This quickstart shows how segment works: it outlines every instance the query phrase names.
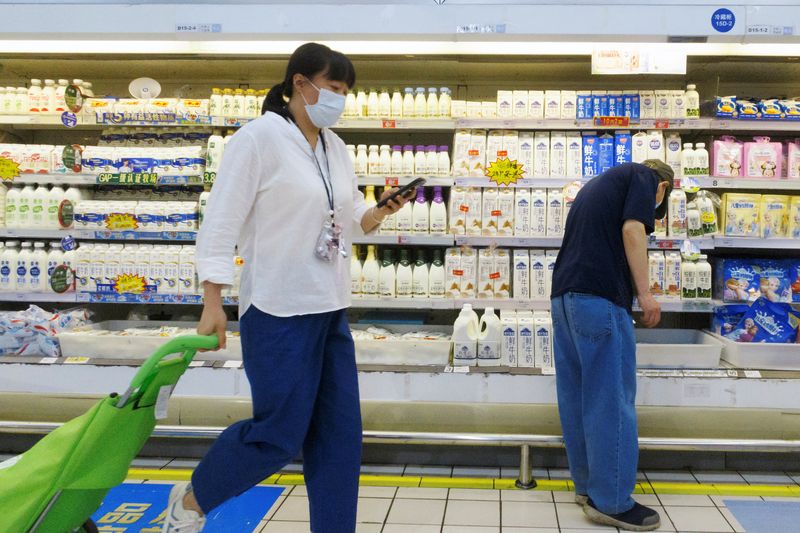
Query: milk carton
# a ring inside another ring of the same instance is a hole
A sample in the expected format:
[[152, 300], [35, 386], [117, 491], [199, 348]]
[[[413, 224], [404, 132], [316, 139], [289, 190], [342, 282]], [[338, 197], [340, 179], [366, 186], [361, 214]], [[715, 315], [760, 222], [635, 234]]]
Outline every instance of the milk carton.
[[506, 188], [498, 190], [497, 207], [498, 214], [497, 219], [497, 235], [502, 236], [513, 236], [515, 229], [515, 192], [513, 189]]
[[557, 90], [547, 90], [545, 93], [545, 119], [561, 119], [561, 91]]
[[607, 91], [598, 90], [592, 91], [593, 111], [593, 117], [606, 116], [608, 115], [608, 98]]
[[494, 101], [491, 102], [482, 102], [481, 110], [481, 114], [482, 118], [497, 118], [497, 107]]
[[461, 283], [461, 299], [471, 299], [477, 297], [477, 290], [476, 286], [478, 273], [478, 253], [473, 249], [468, 248], [463, 251], [461, 255], [461, 268], [463, 273]]
[[770, 137], [756, 137], [754, 142], [744, 142], [745, 177], [751, 178], [758, 177], [782, 177], [782, 145], [778, 142], [770, 142]]
[[664, 162], [666, 158], [665, 153], [663, 133], [659, 130], [652, 130], [648, 132], [648, 154], [647, 159], [657, 159]]
[[497, 90], [497, 118], [512, 118], [514, 109], [513, 104], [513, 92], [505, 90]]
[[486, 236], [496, 236], [498, 232], [498, 220], [499, 216], [498, 205], [498, 192], [496, 188], [485, 188], [483, 191], [482, 214], [482, 234]]
[[648, 159], [649, 153], [649, 149], [648, 145], [649, 141], [649, 135], [645, 132], [638, 132], [632, 136], [632, 162], [637, 163], [641, 163]]
[[482, 234], [482, 195], [481, 188], [474, 188], [467, 189], [466, 195], [466, 203], [467, 209], [465, 213], [466, 235], [478, 236]]
[[626, 90], [623, 92], [624, 108], [624, 116], [629, 117], [634, 124], [640, 120], [640, 96], [637, 90]]
[[502, 134], [502, 156], [512, 161], [518, 161], [519, 155], [519, 134], [517, 131], [509, 130], [505, 130]]
[[606, 133], [598, 137], [598, 150], [599, 174], [602, 174], [614, 166], [615, 152], [615, 137], [608, 133]]
[[490, 299], [494, 298], [494, 276], [495, 271], [494, 264], [494, 256], [491, 249], [480, 249], [478, 253], [478, 276], [477, 295], [479, 299]]
[[658, 297], [665, 295], [665, 284], [666, 280], [665, 276], [666, 272], [666, 262], [664, 252], [658, 251], [652, 251], [648, 253], [649, 275], [649, 284], [650, 292], [653, 296]]
[[532, 90], [528, 92], [528, 118], [535, 119], [543, 119], [545, 115], [545, 95], [544, 91]]
[[513, 93], [513, 118], [527, 118], [529, 111], [529, 92], [525, 90], [515, 90]]
[[485, 174], [485, 170], [487, 162], [486, 152], [487, 150], [487, 132], [484, 130], [472, 130], [470, 137], [469, 160], [469, 176], [474, 177], [483, 177]]
[[608, 91], [608, 116], [612, 116], [615, 117], [620, 116], [624, 116], [624, 99], [623, 95], [621, 91]]
[[680, 299], [682, 294], [681, 287], [681, 281], [682, 277], [681, 272], [681, 255], [677, 252], [670, 252], [666, 254], [665, 261], [665, 296], [671, 299]]
[[540, 301], [544, 301], [549, 298], [549, 294], [547, 284], [547, 257], [544, 250], [530, 250], [530, 273], [531, 299]]
[[514, 192], [514, 236], [529, 236], [531, 233], [531, 193], [530, 189], [522, 188], [517, 188]]
[[500, 315], [503, 339], [501, 347], [501, 366], [518, 367], [518, 337], [519, 333], [518, 329], [517, 314], [513, 311], [505, 310], [501, 310]]
[[553, 340], [552, 321], [549, 312], [536, 312], [534, 316], [535, 346], [534, 344], [534, 366], [540, 368], [554, 368], [553, 347]]
[[550, 176], [557, 178], [563, 178], [567, 176], [567, 149], [566, 134], [563, 132], [554, 132], [551, 133], [550, 142]]
[[582, 173], [583, 177], [588, 178], [599, 175], [599, 140], [595, 132], [584, 132], [582, 137], [583, 147], [583, 162]]
[[789, 218], [789, 226], [788, 233], [790, 237], [795, 239], [800, 238], [800, 197], [796, 196], [791, 198]]
[[534, 237], [542, 237], [547, 236], [548, 218], [548, 204], [547, 191], [543, 189], [536, 189], [531, 192], [531, 202], [530, 235]]
[[578, 120], [589, 120], [593, 119], [593, 104], [591, 92], [592, 91], [585, 90], [581, 91], [577, 91], [577, 101], [576, 105], [577, 109], [576, 114]]
[[566, 156], [567, 178], [574, 178], [578, 179], [582, 177], [582, 166], [583, 162], [582, 157], [583, 152], [582, 147], [582, 139], [580, 133], [576, 132], [570, 132], [566, 134], [567, 154]]
[[564, 200], [564, 195], [562, 191], [558, 189], [549, 189], [547, 196], [547, 228], [546, 230], [547, 236], [563, 236], [564, 229], [563, 224]]
[[518, 311], [517, 315], [518, 323], [518, 366], [521, 367], [531, 368], [535, 367], [535, 348], [534, 325], [534, 315], [529, 311]]
[[[632, 139], [630, 131], [616, 131], [614, 139], [614, 157], [613, 166], [620, 165], [632, 162]], [[602, 155], [601, 157], [601, 168], [602, 166]]]
[[682, 145], [680, 136], [676, 133], [669, 133], [665, 141], [666, 162], [673, 170], [675, 176], [680, 176], [682, 167], [681, 160], [682, 162]]
[[673, 117], [672, 95], [671, 91], [663, 90], [655, 91], [655, 106], [656, 104], [655, 115], [655, 119], [668, 119]]
[[555, 266], [558, 254], [558, 250], [547, 250], [545, 254], [546, 278], [546, 299], [550, 299], [552, 291], [552, 283]]
[[502, 158], [506, 158], [506, 155], [503, 150], [503, 132], [500, 130], [493, 130], [488, 133], [486, 148], [486, 157], [487, 165], [492, 163]]
[[577, 116], [577, 91], [567, 91], [561, 90], [561, 119], [575, 120]]
[[536, 132], [534, 138], [534, 169], [533, 178], [546, 178], [550, 177], [550, 134], [547, 132]]
[[532, 177], [534, 172], [534, 163], [535, 159], [534, 152], [534, 134], [531, 132], [520, 132], [518, 138], [518, 164], [522, 165], [523, 177]]
[[471, 134], [470, 130], [457, 130], [454, 137], [453, 158], [453, 172], [455, 177], [463, 177], [469, 175], [470, 165], [470, 158]]
[[526, 300], [531, 299], [531, 277], [530, 258], [528, 250], [514, 250], [513, 257], [513, 299]]
[[459, 298], [461, 294], [461, 284], [463, 277], [463, 270], [461, 264], [461, 250], [458, 248], [448, 248], [445, 252], [444, 262], [446, 285], [445, 298]]
[[492, 274], [494, 298], [501, 299], [509, 299], [511, 296], [511, 255], [507, 249], [494, 249], [494, 271]]
[[466, 201], [467, 189], [455, 186], [451, 188], [448, 213], [449, 217], [449, 232], [458, 235], [463, 235], [466, 231], [466, 214], [469, 208]]
[[760, 232], [760, 211], [761, 195], [755, 194], [731, 193], [724, 193], [722, 201], [723, 210], [722, 215], [725, 225], [725, 236], [759, 237]]
[[656, 100], [654, 91], [648, 91], [639, 91], [640, 101], [640, 119], [656, 119]]

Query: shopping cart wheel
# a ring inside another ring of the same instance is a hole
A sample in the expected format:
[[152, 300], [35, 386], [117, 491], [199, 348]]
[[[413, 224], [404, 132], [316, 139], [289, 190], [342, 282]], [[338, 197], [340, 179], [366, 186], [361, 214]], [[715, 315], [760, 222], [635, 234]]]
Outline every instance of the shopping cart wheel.
[[99, 531], [97, 527], [94, 522], [90, 519], [89, 518], [79, 531], [81, 532], [79, 533], [99, 533]]

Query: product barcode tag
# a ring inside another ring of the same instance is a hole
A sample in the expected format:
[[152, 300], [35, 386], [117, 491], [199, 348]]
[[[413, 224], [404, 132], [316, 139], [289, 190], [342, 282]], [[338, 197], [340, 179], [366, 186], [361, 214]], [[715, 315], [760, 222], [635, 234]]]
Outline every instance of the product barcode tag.
[[167, 417], [168, 404], [173, 388], [172, 384], [160, 387], [155, 408], [155, 416], [156, 420], [161, 420]]
[[58, 359], [59, 358], [51, 357], [48, 357], [40, 359], [39, 363], [42, 364], [55, 364]]
[[760, 371], [754, 370], [746, 370], [745, 369], [744, 374], [746, 378], [761, 378], [762, 376]]
[[190, 368], [201, 367], [202, 367], [206, 364], [205, 363], [204, 361], [191, 361], [189, 365]]
[[553, 367], [544, 367], [540, 370], [542, 371], [542, 375], [555, 375], [555, 368]]
[[234, 360], [232, 361], [226, 361], [223, 365], [224, 368], [240, 368], [242, 363], [243, 362], [239, 361]]
[[453, 373], [469, 373], [470, 371], [470, 367], [468, 366], [454, 366], [453, 369]]

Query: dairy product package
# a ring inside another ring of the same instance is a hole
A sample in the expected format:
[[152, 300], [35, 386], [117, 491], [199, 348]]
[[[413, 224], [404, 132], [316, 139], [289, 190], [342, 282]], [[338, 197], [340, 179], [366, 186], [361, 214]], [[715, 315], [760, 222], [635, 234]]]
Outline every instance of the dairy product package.
[[467, 118], [482, 118], [482, 112], [483, 106], [482, 102], [468, 101], [466, 103], [466, 114]]
[[[632, 162], [632, 139], [630, 131], [616, 131], [614, 138], [614, 151], [613, 164], [614, 166]], [[602, 166], [602, 154], [601, 156], [601, 168]]]
[[657, 159], [661, 161], [666, 161], [663, 132], [659, 130], [652, 130], [648, 132], [648, 159]]
[[765, 298], [758, 298], [745, 312], [742, 318], [732, 331], [725, 337], [736, 342], [755, 343], [795, 343], [797, 338], [798, 322], [797, 314], [789, 304], [775, 302]]
[[543, 119], [545, 111], [545, 95], [544, 91], [534, 90], [528, 91], [528, 104], [529, 106], [528, 117], [532, 119]]
[[493, 283], [494, 298], [501, 299], [509, 299], [511, 295], [511, 255], [507, 249], [494, 249], [494, 271], [491, 276]]
[[600, 162], [599, 159], [599, 140], [595, 132], [584, 132], [582, 137], [583, 147], [583, 162], [582, 173], [583, 177], [588, 178], [599, 175]]
[[786, 174], [789, 179], [800, 179], [800, 140], [794, 140], [787, 143], [787, 170]]
[[576, 118], [579, 120], [591, 120], [593, 117], [593, 103], [591, 91], [585, 90], [583, 91], [577, 91], [576, 102], [577, 111], [576, 112]]
[[534, 349], [535, 367], [540, 368], [554, 368], [553, 347], [553, 334], [552, 321], [549, 312], [536, 312], [534, 316], [535, 344]]
[[721, 177], [737, 177], [742, 175], [743, 150], [744, 148], [743, 144], [731, 136], [723, 136], [713, 141], [712, 155], [713, 157], [713, 175]]
[[618, 117], [619, 116], [624, 116], [624, 98], [622, 92], [616, 91], [608, 91], [608, 116]]
[[544, 250], [529, 250], [530, 277], [530, 289], [531, 299], [541, 301], [547, 300], [549, 296], [547, 289], [547, 258]]
[[567, 176], [567, 155], [566, 136], [565, 132], [559, 132], [553, 131], [550, 137], [550, 176], [557, 178], [563, 178]]
[[481, 118], [497, 118], [497, 108], [496, 103], [492, 101], [493, 102], [482, 102], [481, 111]]
[[666, 157], [665, 161], [673, 170], [675, 176], [681, 176], [681, 165], [682, 145], [680, 136], [676, 133], [670, 133], [665, 140], [665, 147]]
[[522, 188], [517, 188], [514, 192], [514, 236], [527, 236], [531, 235], [531, 193], [530, 189]]
[[608, 116], [608, 106], [609, 108], [607, 91], [598, 90], [596, 91], [592, 91], [593, 111], [593, 117], [604, 116]]
[[542, 237], [547, 236], [548, 210], [548, 205], [547, 190], [543, 189], [535, 189], [531, 191], [530, 202], [531, 209], [530, 214], [530, 235], [534, 237]]
[[545, 93], [545, 119], [561, 119], [561, 91], [557, 90], [547, 90]]
[[495, 272], [494, 257], [492, 250], [488, 249], [480, 249], [478, 253], [477, 295], [479, 299], [490, 299], [494, 298], [494, 280], [493, 276]]
[[557, 258], [559, 251], [557, 250], [547, 250], [545, 253], [545, 267], [546, 293], [545, 298], [549, 300], [552, 292], [552, 282]]
[[786, 238], [788, 235], [788, 228], [790, 204], [791, 198], [786, 195], [762, 195], [760, 210], [761, 220], [761, 238]]
[[445, 250], [444, 263], [446, 282], [445, 298], [460, 298], [461, 292], [461, 284], [463, 277], [463, 270], [461, 264], [461, 252], [460, 248], [449, 248]]
[[518, 338], [519, 332], [516, 312], [507, 310], [501, 310], [500, 317], [502, 328], [503, 339], [501, 347], [501, 366], [516, 367], [518, 363]]
[[655, 112], [656, 113], [655, 118], [660, 119], [664, 119], [673, 118], [672, 99], [671, 91], [663, 90], [657, 90], [655, 93], [655, 103], [656, 107]]
[[780, 103], [786, 120], [800, 120], [800, 100], [781, 100]]
[[472, 130], [470, 136], [469, 161], [469, 176], [476, 177], [483, 177], [485, 174], [485, 170], [487, 163], [487, 157], [486, 153], [487, 147], [487, 132], [484, 130]]
[[561, 113], [560, 118], [563, 119], [575, 120], [577, 115], [577, 91], [571, 91], [561, 90]]
[[467, 209], [465, 213], [466, 235], [478, 236], [482, 234], [482, 188], [472, 187], [467, 189], [465, 202]]
[[534, 136], [533, 132], [520, 132], [518, 136], [518, 163], [522, 168], [524, 178], [532, 177], [534, 170]]
[[795, 239], [800, 238], [800, 196], [793, 196], [790, 203], [789, 218], [788, 225], [789, 223], [788, 234], [790, 237]]
[[583, 162], [582, 156], [583, 152], [582, 147], [582, 139], [579, 132], [570, 132], [566, 134], [567, 154], [567, 160], [566, 164], [567, 168], [567, 178], [581, 178], [583, 174], [582, 168]]
[[757, 194], [733, 193], [724, 193], [722, 201], [723, 212], [722, 216], [725, 223], [725, 235], [732, 236], [759, 237], [760, 232], [760, 213], [761, 195]]
[[513, 91], [503, 90], [497, 90], [497, 118], [512, 118], [514, 109], [513, 104]]
[[640, 96], [637, 90], [627, 90], [623, 92], [624, 104], [624, 116], [629, 117], [632, 122], [638, 122], [640, 118]]
[[470, 158], [471, 134], [470, 130], [457, 130], [454, 137], [453, 158], [453, 172], [456, 177], [463, 177], [469, 175], [470, 167]]
[[743, 302], [754, 301], [760, 296], [760, 278], [759, 273], [754, 261], [748, 260], [733, 259], [725, 258], [718, 265], [721, 275], [716, 276], [722, 286], [722, 291], [723, 301], [728, 302]]
[[498, 190], [495, 188], [485, 188], [483, 191], [482, 214], [482, 235], [489, 236], [496, 236], [498, 233], [498, 220], [499, 216], [498, 203]]
[[547, 228], [546, 230], [547, 236], [563, 236], [564, 230], [563, 224], [564, 220], [563, 216], [564, 212], [564, 193], [559, 189], [549, 189], [547, 195]]
[[517, 311], [518, 333], [518, 366], [521, 367], [531, 368], [535, 367], [535, 348], [534, 325], [534, 317], [532, 312], [528, 311]]
[[455, 186], [451, 188], [448, 213], [449, 217], [449, 230], [451, 234], [462, 235], [466, 233], [466, 215], [469, 208], [466, 197], [467, 191], [465, 188]]
[[550, 177], [550, 136], [549, 132], [536, 132], [534, 138], [534, 172], [532, 177], [537, 178], [546, 178]]
[[669, 252], [665, 254], [665, 290], [664, 295], [669, 298], [674, 299], [680, 299], [681, 295], [681, 265], [682, 261], [680, 253], [676, 252]]
[[531, 299], [531, 272], [530, 255], [528, 250], [514, 250], [513, 255], [513, 298], [523, 300]]
[[637, 163], [641, 163], [648, 159], [649, 153], [649, 135], [645, 132], [638, 132], [632, 136], [632, 162]]
[[529, 92], [526, 90], [513, 90], [513, 106], [512, 113], [514, 118], [528, 118], [529, 96]]
[[640, 119], [656, 119], [656, 100], [654, 91], [648, 91], [639, 91], [640, 99]]
[[486, 147], [486, 162], [487, 166], [490, 165], [499, 159], [506, 157], [503, 148], [503, 131], [499, 130], [492, 130], [488, 132]]
[[615, 138], [609, 133], [605, 133], [598, 137], [598, 162], [599, 167], [598, 171], [600, 175], [613, 167], [615, 163]]
[[648, 253], [649, 275], [649, 287], [652, 295], [658, 297], [665, 295], [665, 286], [666, 280], [665, 276], [666, 272], [666, 262], [664, 252], [660, 251], [652, 251]]
[[498, 213], [497, 218], [497, 235], [502, 236], [513, 236], [515, 231], [515, 190], [508, 188], [498, 189], [497, 208]]
[[518, 161], [519, 153], [519, 132], [511, 130], [504, 130], [502, 133], [503, 138], [501, 156], [513, 161]]
[[462, 272], [461, 287], [461, 299], [471, 299], [477, 297], [477, 290], [476, 286], [478, 273], [479, 259], [477, 251], [473, 249], [467, 248], [461, 252], [461, 268]]
[[766, 177], [782, 177], [782, 144], [778, 142], [770, 142], [770, 137], [755, 137], [753, 142], [746, 142], [744, 145], [745, 177], [751, 178]]

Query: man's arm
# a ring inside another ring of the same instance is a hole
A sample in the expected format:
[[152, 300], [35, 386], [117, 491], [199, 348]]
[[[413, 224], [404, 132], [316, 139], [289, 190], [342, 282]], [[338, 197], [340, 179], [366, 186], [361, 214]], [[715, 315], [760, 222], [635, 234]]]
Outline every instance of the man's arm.
[[648, 327], [655, 327], [660, 321], [660, 305], [649, 292], [649, 272], [647, 250], [647, 237], [644, 225], [640, 222], [635, 220], [626, 220], [622, 226], [623, 240], [627, 261], [631, 272], [634, 289], [643, 312], [643, 324]]

